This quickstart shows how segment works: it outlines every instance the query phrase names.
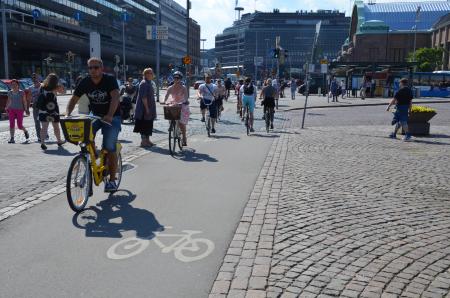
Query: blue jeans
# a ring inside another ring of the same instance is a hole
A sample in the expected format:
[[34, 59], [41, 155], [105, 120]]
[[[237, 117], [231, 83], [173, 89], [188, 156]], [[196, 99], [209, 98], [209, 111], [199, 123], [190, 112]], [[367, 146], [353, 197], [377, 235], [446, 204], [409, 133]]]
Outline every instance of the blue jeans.
[[103, 141], [102, 148], [110, 152], [116, 152], [116, 144], [118, 140], [118, 136], [121, 129], [121, 116], [114, 116], [111, 125], [108, 125], [100, 121], [95, 121], [93, 124], [93, 132], [95, 137], [97, 132], [101, 129], [103, 137]]

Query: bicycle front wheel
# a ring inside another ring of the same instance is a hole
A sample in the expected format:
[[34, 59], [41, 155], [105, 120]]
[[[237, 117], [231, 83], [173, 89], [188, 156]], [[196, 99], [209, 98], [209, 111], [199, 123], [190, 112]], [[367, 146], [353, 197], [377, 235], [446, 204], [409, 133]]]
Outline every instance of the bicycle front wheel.
[[73, 159], [69, 168], [66, 184], [66, 189], [67, 197], [69, 205], [74, 212], [79, 212], [83, 210], [86, 205], [88, 200], [91, 180], [91, 171], [87, 156], [80, 154]]
[[175, 128], [174, 121], [172, 121], [170, 122], [169, 133], [169, 149], [170, 155], [172, 155], [173, 156], [175, 152]]
[[116, 178], [117, 190], [119, 187], [121, 182], [123, 171], [123, 166], [121, 152], [118, 152], [117, 155], [117, 174]]

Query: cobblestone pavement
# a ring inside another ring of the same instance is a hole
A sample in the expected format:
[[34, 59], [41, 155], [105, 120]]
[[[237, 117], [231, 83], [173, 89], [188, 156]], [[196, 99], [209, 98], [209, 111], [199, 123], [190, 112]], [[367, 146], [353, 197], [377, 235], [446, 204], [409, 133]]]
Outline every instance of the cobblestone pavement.
[[450, 127], [435, 125], [431, 128], [435, 136], [415, 139], [408, 143], [386, 138], [390, 127], [375, 125], [333, 126], [317, 126], [303, 130], [298, 129], [300, 116], [291, 112], [288, 128], [274, 144], [255, 186], [211, 291], [211, 297], [450, 297], [450, 187], [448, 183], [450, 174]]

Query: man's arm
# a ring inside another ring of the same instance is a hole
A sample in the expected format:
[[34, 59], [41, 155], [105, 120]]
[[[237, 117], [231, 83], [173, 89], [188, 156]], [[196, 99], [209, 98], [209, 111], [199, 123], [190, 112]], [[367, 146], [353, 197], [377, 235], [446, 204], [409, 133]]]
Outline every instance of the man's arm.
[[67, 106], [66, 112], [66, 116], [70, 116], [76, 105], [79, 99], [79, 97], [73, 94]]
[[389, 111], [390, 107], [396, 103], [396, 98], [392, 98], [392, 99], [389, 104], [386, 110], [387, 111]]

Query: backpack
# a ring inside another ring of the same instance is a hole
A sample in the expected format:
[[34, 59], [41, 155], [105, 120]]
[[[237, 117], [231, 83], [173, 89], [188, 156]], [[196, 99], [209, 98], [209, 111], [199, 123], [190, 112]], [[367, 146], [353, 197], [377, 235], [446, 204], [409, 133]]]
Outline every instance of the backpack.
[[248, 85], [250, 86], [244, 86], [244, 94], [247, 95], [253, 95], [254, 91], [254, 89], [253, 85]]

